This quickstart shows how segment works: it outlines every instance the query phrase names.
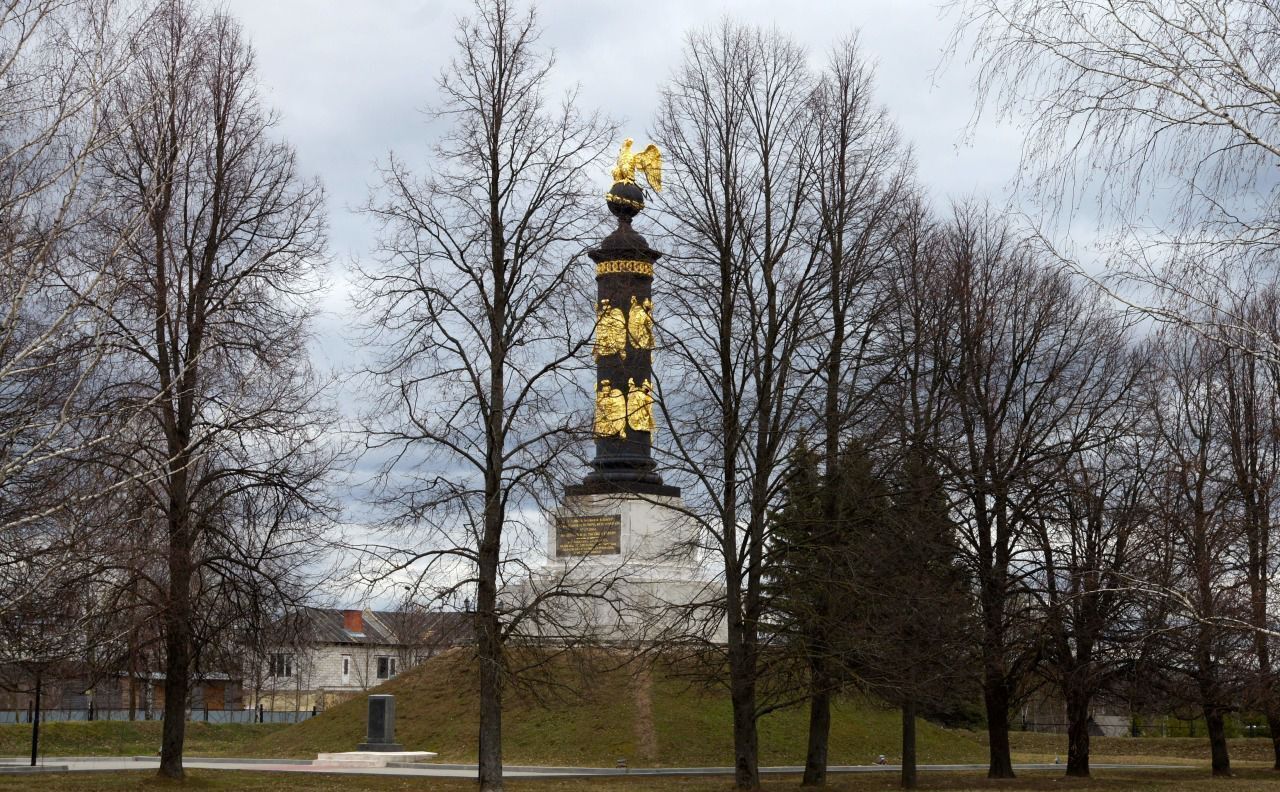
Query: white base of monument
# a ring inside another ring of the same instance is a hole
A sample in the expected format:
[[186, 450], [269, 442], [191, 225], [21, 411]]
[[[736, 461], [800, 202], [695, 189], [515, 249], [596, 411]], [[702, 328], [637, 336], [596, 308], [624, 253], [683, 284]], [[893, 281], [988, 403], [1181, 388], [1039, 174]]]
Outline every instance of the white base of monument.
[[437, 756], [436, 752], [416, 751], [384, 752], [362, 751], [350, 751], [352, 752], [320, 753], [311, 764], [315, 767], [352, 768], [372, 768], [385, 767], [392, 762], [399, 763], [427, 761]]
[[530, 577], [528, 586], [520, 588], [520, 596], [543, 595], [556, 589], [570, 596], [549, 596], [526, 632], [531, 637], [636, 644], [697, 638], [723, 644], [726, 639], [720, 601], [723, 595], [723, 583], [706, 572], [699, 560], [699, 526], [686, 512], [679, 497], [611, 494], [570, 496], [554, 514], [548, 532], [548, 561]]

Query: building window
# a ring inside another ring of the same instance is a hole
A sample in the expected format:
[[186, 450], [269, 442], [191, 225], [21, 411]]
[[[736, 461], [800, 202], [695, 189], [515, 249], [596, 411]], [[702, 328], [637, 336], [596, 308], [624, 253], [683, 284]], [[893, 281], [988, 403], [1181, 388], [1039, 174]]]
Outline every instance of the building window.
[[377, 679], [387, 679], [396, 676], [396, 657], [377, 657]]
[[350, 658], [345, 656], [342, 659], [342, 676], [349, 676], [350, 672]]
[[280, 678], [287, 678], [293, 676], [293, 659], [292, 655], [283, 653], [274, 653], [269, 655], [269, 676]]

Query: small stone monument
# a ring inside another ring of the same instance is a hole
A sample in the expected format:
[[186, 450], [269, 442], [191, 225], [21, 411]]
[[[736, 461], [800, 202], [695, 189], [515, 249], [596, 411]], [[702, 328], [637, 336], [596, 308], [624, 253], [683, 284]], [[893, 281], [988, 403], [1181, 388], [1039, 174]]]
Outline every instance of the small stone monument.
[[405, 748], [394, 740], [395, 708], [394, 696], [378, 694], [368, 696], [367, 731], [366, 741], [357, 746], [358, 751], [402, 752]]
[[435, 757], [437, 753], [421, 751], [405, 751], [403, 745], [395, 741], [394, 729], [395, 715], [394, 696], [378, 694], [368, 696], [367, 729], [366, 741], [360, 744], [356, 751], [336, 753], [320, 753], [312, 765], [318, 767], [353, 768], [386, 767], [393, 763], [399, 765], [424, 761]]

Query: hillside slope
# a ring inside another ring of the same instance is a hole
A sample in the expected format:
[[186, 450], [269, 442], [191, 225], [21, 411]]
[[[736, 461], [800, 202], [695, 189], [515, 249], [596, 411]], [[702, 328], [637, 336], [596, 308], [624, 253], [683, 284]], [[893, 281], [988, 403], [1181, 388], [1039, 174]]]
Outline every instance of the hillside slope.
[[[659, 672], [635, 674], [623, 669], [581, 676], [565, 662], [550, 672], [552, 682], [578, 695], [544, 694], [541, 702], [523, 692], [510, 693], [504, 711], [504, 760], [511, 764], [613, 766], [618, 758], [626, 758], [631, 767], [722, 765], [732, 764], [731, 707], [726, 693], [702, 691]], [[443, 762], [475, 762], [478, 723], [478, 694], [474, 658], [468, 650], [455, 650], [436, 657], [373, 691], [396, 695], [396, 737], [407, 749], [436, 751]], [[352, 750], [364, 738], [366, 699], [362, 695], [312, 719], [264, 737], [254, 749], [261, 756], [310, 757], [319, 752]], [[831, 763], [867, 764], [880, 752], [892, 757], [899, 755], [899, 713], [853, 699], [840, 701], [834, 708], [830, 750]], [[772, 713], [761, 721], [761, 762], [767, 765], [803, 764], [807, 734], [807, 710], [801, 707]], [[945, 730], [923, 721], [918, 725], [921, 763], [984, 761], [985, 751], [970, 733]]]

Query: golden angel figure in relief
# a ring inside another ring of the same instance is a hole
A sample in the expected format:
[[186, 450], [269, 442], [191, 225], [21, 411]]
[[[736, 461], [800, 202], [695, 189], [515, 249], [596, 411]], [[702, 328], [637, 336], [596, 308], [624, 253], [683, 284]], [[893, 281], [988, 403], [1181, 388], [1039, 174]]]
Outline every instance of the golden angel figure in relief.
[[611, 173], [613, 180], [619, 182], [635, 183], [635, 171], [642, 172], [655, 191], [662, 192], [661, 172], [662, 160], [661, 154], [656, 145], [650, 144], [642, 152], [632, 152], [633, 138], [626, 138], [620, 150], [617, 162]]
[[597, 437], [608, 437], [616, 435], [626, 440], [627, 411], [626, 398], [620, 389], [612, 386], [609, 379], [600, 381], [596, 399], [596, 408], [594, 424], [594, 432]]
[[637, 386], [632, 378], [628, 378], [628, 424], [633, 430], [655, 433], [656, 429], [653, 413], [653, 406], [652, 387], [649, 380], [645, 379], [642, 386]]
[[651, 298], [646, 298], [642, 305], [633, 294], [631, 298], [628, 316], [628, 330], [631, 346], [640, 349], [654, 349], [653, 322], [652, 314], [653, 306]]
[[593, 356], [595, 360], [615, 354], [619, 355], [622, 360], [626, 360], [627, 320], [621, 309], [611, 306], [610, 299], [601, 299], [597, 312], [597, 321], [595, 329], [595, 340], [593, 348]]

